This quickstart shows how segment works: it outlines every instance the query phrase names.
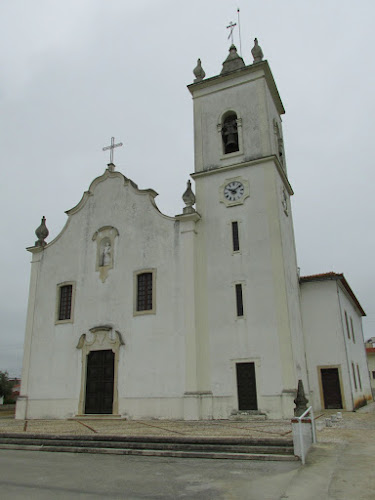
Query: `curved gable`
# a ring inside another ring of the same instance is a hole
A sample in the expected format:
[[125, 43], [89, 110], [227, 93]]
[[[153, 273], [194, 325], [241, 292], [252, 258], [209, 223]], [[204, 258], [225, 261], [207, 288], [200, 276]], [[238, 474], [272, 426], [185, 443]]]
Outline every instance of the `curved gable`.
[[[112, 171], [107, 168], [102, 175], [94, 179], [91, 183], [88, 190], [84, 192], [80, 201], [73, 207], [65, 212], [68, 216], [68, 219], [59, 234], [43, 248], [49, 247], [62, 237], [69, 226], [72, 216], [80, 212], [86, 205], [90, 197], [94, 196], [97, 188], [104, 182], [108, 180], [117, 178], [123, 180], [123, 186], [130, 186], [135, 194], [141, 196], [147, 196], [156, 213], [166, 219], [174, 221], [176, 217], [171, 217], [164, 214], [160, 211], [155, 202], [155, 199], [158, 194], [154, 189], [139, 189], [137, 184], [118, 171]], [[27, 250], [31, 250], [35, 247], [32, 247]]]

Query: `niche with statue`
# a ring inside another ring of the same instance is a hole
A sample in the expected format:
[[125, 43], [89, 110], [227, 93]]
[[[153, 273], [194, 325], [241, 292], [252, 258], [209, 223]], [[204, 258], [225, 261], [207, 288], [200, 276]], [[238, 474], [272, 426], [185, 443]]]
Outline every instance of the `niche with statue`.
[[96, 259], [95, 270], [99, 272], [99, 276], [102, 282], [104, 283], [108, 276], [108, 271], [114, 267], [114, 249], [115, 239], [119, 234], [117, 229], [111, 226], [104, 226], [94, 233], [92, 240], [96, 242]]

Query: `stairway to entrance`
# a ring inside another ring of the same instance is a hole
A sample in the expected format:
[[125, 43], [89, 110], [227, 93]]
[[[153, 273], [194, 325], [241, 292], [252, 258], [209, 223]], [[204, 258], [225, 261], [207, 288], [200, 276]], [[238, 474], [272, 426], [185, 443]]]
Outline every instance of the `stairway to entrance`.
[[0, 449], [16, 449], [42, 451], [50, 451], [82, 453], [94, 453], [128, 455], [161, 456], [168, 457], [255, 460], [297, 460], [293, 451], [293, 443], [291, 439], [268, 438], [244, 438], [212, 437], [208, 438], [202, 437], [171, 437], [137, 436], [83, 435], [57, 435], [47, 434], [4, 433], [0, 435]]

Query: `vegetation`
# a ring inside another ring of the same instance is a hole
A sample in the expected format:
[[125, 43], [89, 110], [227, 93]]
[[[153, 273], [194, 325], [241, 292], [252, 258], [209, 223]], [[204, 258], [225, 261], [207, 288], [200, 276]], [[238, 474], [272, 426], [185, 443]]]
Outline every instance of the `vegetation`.
[[4, 396], [4, 402], [11, 398], [12, 393], [12, 389], [13, 383], [9, 379], [8, 372], [4, 372], [0, 371], [0, 397]]

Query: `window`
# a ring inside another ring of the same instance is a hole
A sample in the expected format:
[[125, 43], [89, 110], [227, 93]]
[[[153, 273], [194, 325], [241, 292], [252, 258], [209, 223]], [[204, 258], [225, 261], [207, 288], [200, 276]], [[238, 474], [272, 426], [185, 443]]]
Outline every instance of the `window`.
[[155, 270], [149, 269], [151, 270], [144, 270], [134, 273], [134, 315], [155, 313]]
[[362, 385], [361, 381], [360, 372], [359, 366], [357, 363], [357, 367], [358, 381], [359, 385], [361, 392], [362, 390]]
[[237, 116], [235, 112], [231, 112], [225, 116], [221, 126], [221, 130], [223, 145], [223, 150], [224, 154], [232, 153], [238, 151], [239, 151], [238, 131], [237, 124]]
[[352, 339], [354, 343], [356, 342], [355, 339], [353, 324], [352, 316], [351, 318], [350, 316], [351, 329], [352, 335]]
[[138, 274], [137, 279], [137, 311], [152, 310], [152, 273], [148, 272], [146, 273]]
[[355, 390], [357, 391], [357, 383], [355, 371], [354, 363], [352, 363], [352, 371], [354, 383]]
[[375, 381], [375, 371], [372, 371], [372, 377]]
[[346, 326], [348, 339], [350, 339], [350, 335], [349, 326], [347, 313], [345, 310], [345, 316]]
[[242, 284], [237, 284], [235, 285], [236, 301], [237, 317], [243, 317], [244, 313], [243, 308], [243, 301]]
[[239, 251], [240, 248], [239, 243], [239, 230], [238, 223], [239, 222], [235, 221], [233, 222], [232, 223], [232, 236], [233, 252], [235, 252]]
[[65, 282], [57, 285], [57, 293], [56, 316], [56, 323], [63, 322], [73, 322], [74, 297], [75, 287], [75, 282]]

